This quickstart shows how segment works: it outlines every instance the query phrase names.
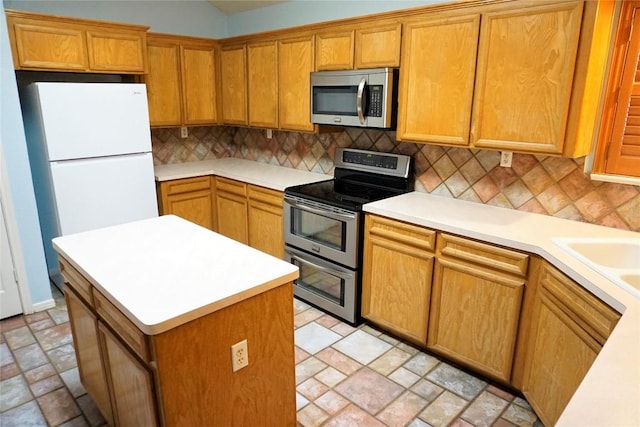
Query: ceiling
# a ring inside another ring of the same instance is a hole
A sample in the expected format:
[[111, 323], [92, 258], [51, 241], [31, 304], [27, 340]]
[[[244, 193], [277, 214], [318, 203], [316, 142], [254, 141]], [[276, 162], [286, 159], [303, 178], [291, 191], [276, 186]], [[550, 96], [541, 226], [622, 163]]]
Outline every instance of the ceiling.
[[228, 0], [224, 1], [216, 0], [207, 0], [212, 4], [224, 14], [229, 15], [236, 13], [259, 8], [275, 4], [280, 3], [286, 2], [288, 0], [265, 1], [265, 0], [256, 1], [240, 0]]

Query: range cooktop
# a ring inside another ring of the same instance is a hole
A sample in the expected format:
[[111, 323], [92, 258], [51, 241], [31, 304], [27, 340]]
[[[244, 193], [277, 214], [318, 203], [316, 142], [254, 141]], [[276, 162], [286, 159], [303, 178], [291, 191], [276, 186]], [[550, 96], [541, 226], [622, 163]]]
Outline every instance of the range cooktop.
[[337, 149], [335, 162], [334, 179], [286, 188], [285, 195], [291, 196], [326, 204], [352, 211], [361, 211], [363, 204], [405, 193], [413, 190], [412, 165], [410, 156], [351, 149]]

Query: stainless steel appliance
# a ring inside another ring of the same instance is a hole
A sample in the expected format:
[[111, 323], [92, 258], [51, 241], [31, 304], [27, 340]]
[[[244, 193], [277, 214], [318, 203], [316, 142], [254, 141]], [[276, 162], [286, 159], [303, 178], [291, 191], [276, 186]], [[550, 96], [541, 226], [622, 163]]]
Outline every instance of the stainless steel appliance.
[[312, 72], [310, 77], [311, 95], [311, 122], [317, 124], [336, 125], [360, 127], [391, 128], [395, 127], [396, 115], [398, 70], [390, 68]]
[[300, 268], [300, 277], [294, 282], [294, 295], [353, 324], [359, 323], [362, 253], [363, 219], [362, 208], [363, 204], [400, 194], [413, 190], [411, 156], [338, 148], [335, 157], [334, 179], [287, 188], [284, 193], [284, 228], [285, 254], [288, 260]]

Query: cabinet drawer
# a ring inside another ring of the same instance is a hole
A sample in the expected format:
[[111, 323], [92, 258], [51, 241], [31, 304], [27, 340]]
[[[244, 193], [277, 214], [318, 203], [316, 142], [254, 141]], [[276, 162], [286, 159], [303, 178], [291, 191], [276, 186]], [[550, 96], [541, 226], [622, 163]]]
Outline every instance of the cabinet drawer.
[[201, 176], [203, 177], [198, 177], [174, 180], [163, 182], [161, 184], [163, 193], [169, 195], [184, 193], [201, 190], [210, 190], [210, 176]]
[[146, 337], [127, 317], [98, 291], [94, 287], [93, 294], [95, 307], [98, 314], [103, 320], [107, 324], [114, 330], [123, 341], [127, 343], [136, 354], [145, 362], [149, 362], [149, 352]]
[[438, 253], [443, 256], [455, 258], [500, 271], [521, 277], [525, 277], [527, 273], [529, 260], [529, 255], [527, 254], [504, 248], [444, 233], [440, 233], [438, 240]]
[[262, 203], [273, 205], [282, 208], [283, 204], [283, 196], [282, 192], [261, 187], [252, 185], [248, 185], [248, 196], [250, 200], [264, 202]]
[[59, 257], [60, 270], [69, 286], [79, 294], [89, 305], [93, 306], [93, 301], [91, 295], [91, 291], [92, 285], [84, 278], [80, 272], [76, 269], [67, 261], [63, 258]]
[[216, 177], [216, 190], [230, 193], [238, 195], [246, 198], [247, 192], [247, 185], [244, 183], [220, 177]]
[[602, 345], [604, 343], [619, 320], [620, 316], [617, 312], [552, 266], [545, 263], [540, 274], [540, 282], [543, 288], [547, 290], [551, 295], [557, 299], [557, 303], [575, 320]]
[[400, 243], [431, 251], [435, 251], [436, 231], [422, 227], [393, 220], [375, 215], [368, 214], [369, 222], [367, 229], [370, 236], [377, 236]]

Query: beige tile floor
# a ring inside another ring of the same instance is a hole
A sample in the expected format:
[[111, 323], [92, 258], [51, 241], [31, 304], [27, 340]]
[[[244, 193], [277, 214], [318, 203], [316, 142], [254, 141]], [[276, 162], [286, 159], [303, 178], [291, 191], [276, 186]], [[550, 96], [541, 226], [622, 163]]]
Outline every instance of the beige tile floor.
[[[488, 383], [367, 325], [354, 328], [300, 301], [294, 300], [298, 426], [349, 427], [402, 426], [418, 427], [433, 426], [541, 426], [526, 401], [497, 386]], [[102, 426], [104, 420], [80, 383], [66, 309], [62, 295], [55, 289], [56, 308], [26, 316], [18, 316], [0, 321], [0, 425], [4, 427], [17, 426]]]

